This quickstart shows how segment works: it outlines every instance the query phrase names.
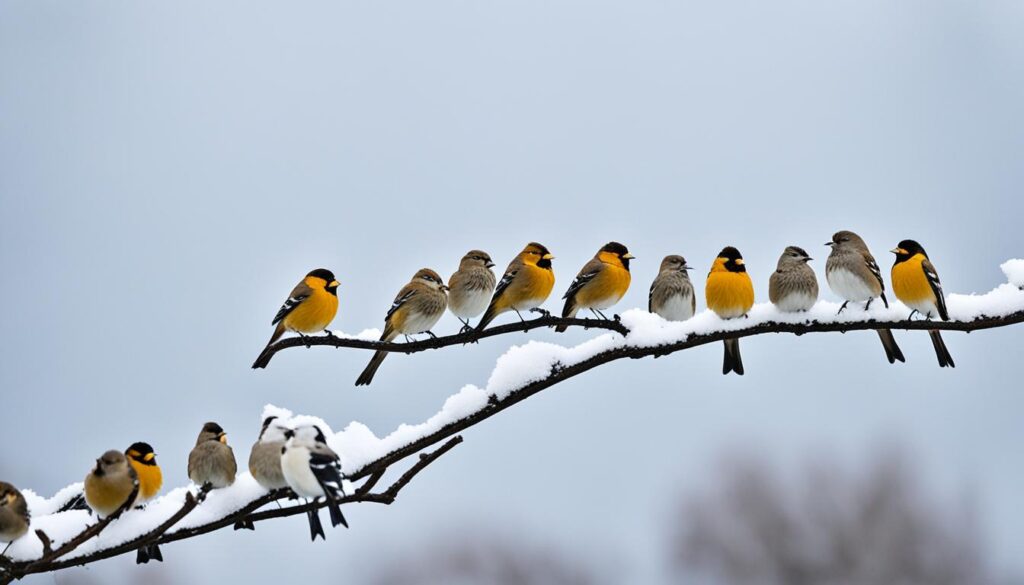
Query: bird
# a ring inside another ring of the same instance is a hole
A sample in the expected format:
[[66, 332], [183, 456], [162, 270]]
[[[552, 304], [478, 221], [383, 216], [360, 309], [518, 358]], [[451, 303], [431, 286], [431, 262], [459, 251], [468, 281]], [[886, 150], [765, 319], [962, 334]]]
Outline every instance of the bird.
[[[431, 330], [443, 314], [447, 306], [447, 288], [436, 271], [424, 267], [416, 272], [411, 281], [400, 290], [385, 317], [385, 328], [380, 338], [381, 342], [392, 342], [399, 334], [407, 336], [422, 333], [435, 337]], [[357, 379], [355, 386], [369, 385], [388, 352], [379, 349], [374, 354], [369, 363]]]
[[[162, 472], [156, 460], [154, 450], [147, 442], [135, 442], [124, 452], [129, 463], [136, 473], [139, 483], [139, 489], [135, 504], [144, 504], [156, 496], [162, 485]], [[136, 564], [144, 564], [152, 560], [163, 562], [162, 554], [157, 544], [148, 544], [140, 547], [137, 552]]]
[[463, 324], [460, 334], [472, 330], [469, 320], [481, 314], [487, 307], [496, 286], [496, 277], [492, 269], [495, 265], [488, 254], [480, 250], [471, 250], [464, 255], [456, 272], [451, 275], [448, 282], [449, 293], [448, 308]]
[[[332, 526], [343, 525], [347, 528], [348, 524], [341, 511], [338, 500], [345, 496], [342, 483], [340, 457], [326, 444], [326, 438], [318, 426], [312, 425], [285, 432], [287, 439], [281, 455], [281, 466], [284, 478], [288, 485], [299, 497], [316, 499], [322, 497], [327, 499]], [[325, 540], [325, 535], [319, 517], [317, 508], [308, 511], [311, 539], [315, 541], [318, 535]]]
[[555, 278], [552, 268], [552, 261], [554, 257], [544, 245], [532, 241], [510, 262], [497, 286], [489, 304], [476, 328], [477, 332], [483, 330], [494, 318], [508, 311], [514, 311], [523, 322], [522, 311], [540, 312], [544, 317], [551, 314], [540, 307], [548, 298], [554, 286]]
[[808, 264], [812, 259], [804, 249], [797, 246], [787, 246], [779, 258], [776, 271], [771, 274], [769, 281], [769, 299], [781, 312], [801, 312], [810, 310], [816, 302], [819, 294], [819, 287], [815, 273]]
[[[824, 244], [832, 248], [826, 263], [826, 279], [832, 291], [845, 300], [838, 313], [843, 311], [850, 302], [865, 302], [864, 310], [868, 309], [875, 298], [880, 298], [888, 309], [884, 284], [879, 267], [863, 239], [853, 231], [843, 230], [834, 234], [831, 241]], [[889, 363], [905, 362], [905, 358], [890, 329], [876, 329], [877, 333], [885, 350]]]
[[269, 357], [269, 347], [287, 331], [297, 332], [304, 340], [306, 334], [318, 333], [325, 330], [335, 317], [338, 309], [337, 289], [340, 285], [331, 271], [323, 268], [318, 268], [310, 272], [296, 285], [280, 308], [272, 322], [276, 327], [267, 345], [252, 365], [253, 369], [265, 367]]
[[[624, 245], [614, 241], [606, 244], [581, 269], [562, 298], [565, 300], [561, 318], [574, 318], [579, 310], [587, 309], [604, 319], [608, 319], [601, 311], [614, 305], [626, 294], [631, 281], [629, 265], [634, 257]], [[555, 328], [555, 332], [564, 332], [569, 326], [560, 325]]]
[[[721, 318], [728, 319], [745, 316], [754, 304], [754, 292], [752, 282], [748, 274], [741, 254], [735, 247], [727, 246], [721, 251], [714, 261], [708, 275], [705, 290], [707, 306]], [[738, 339], [730, 338], [724, 340], [723, 374], [734, 372], [740, 375], [744, 374]]]
[[90, 509], [102, 517], [107, 517], [115, 513], [123, 507], [127, 507], [134, 503], [129, 501], [137, 491], [139, 482], [137, 474], [124, 454], [116, 450], [109, 450], [96, 460], [96, 464], [86, 477], [84, 481], [84, 493], [86, 502]]
[[[936, 316], [947, 322], [949, 317], [940, 281], [936, 270], [922, 246], [914, 240], [902, 240], [892, 252], [897, 256], [891, 271], [893, 290], [897, 298], [912, 309], [911, 317], [916, 313], [924, 314], [926, 319]], [[956, 367], [954, 362], [942, 338], [939, 330], [933, 329], [929, 333], [940, 367]]]
[[290, 430], [280, 424], [277, 416], [269, 416], [263, 421], [260, 434], [257, 441], [253, 444], [248, 463], [249, 471], [258, 484], [268, 490], [280, 489], [289, 486], [284, 478], [281, 465], [281, 453], [286, 441], [286, 432]]
[[195, 445], [189, 454], [188, 463], [188, 477], [195, 483], [205, 490], [225, 488], [233, 484], [236, 476], [237, 466], [233, 451], [227, 443], [227, 437], [221, 426], [214, 422], [206, 422], [202, 428]]
[[688, 272], [691, 268], [683, 257], [678, 255], [668, 255], [662, 260], [658, 274], [652, 283], [649, 294], [649, 312], [654, 313], [669, 321], [683, 321], [689, 319], [695, 314], [696, 302], [694, 290]]
[[13, 542], [27, 533], [30, 523], [30, 515], [26, 500], [19, 490], [10, 483], [0, 481], [0, 542], [8, 543], [0, 553], [0, 555], [5, 554]]

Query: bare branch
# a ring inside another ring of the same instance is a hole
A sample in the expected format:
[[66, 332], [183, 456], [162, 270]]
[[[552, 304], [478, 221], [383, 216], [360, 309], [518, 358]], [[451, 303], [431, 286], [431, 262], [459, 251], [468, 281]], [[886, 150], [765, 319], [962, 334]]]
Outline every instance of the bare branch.
[[281, 350], [294, 347], [329, 346], [337, 348], [353, 348], [411, 354], [428, 350], [477, 342], [481, 339], [517, 332], [527, 332], [534, 329], [552, 327], [562, 325], [576, 327], [612, 330], [626, 336], [628, 329], [617, 320], [562, 318], [546, 316], [527, 321], [515, 322], [488, 328], [481, 331], [471, 330], [463, 333], [404, 343], [387, 342], [360, 339], [336, 337], [332, 335], [308, 337], [288, 337], [268, 347], [252, 366], [254, 369], [265, 368], [276, 353]]

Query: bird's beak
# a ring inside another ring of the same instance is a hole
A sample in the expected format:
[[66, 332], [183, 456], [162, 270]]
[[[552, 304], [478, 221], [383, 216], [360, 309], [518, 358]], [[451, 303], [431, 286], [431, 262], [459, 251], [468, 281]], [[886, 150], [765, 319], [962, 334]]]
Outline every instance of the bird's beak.
[[451, 289], [446, 285], [442, 284], [441, 286], [440, 284], [440, 290], [447, 292]]
[[340, 286], [340, 282], [336, 280], [333, 280], [329, 285], [329, 287], [338, 287]]
[[634, 257], [631, 253], [627, 253], [621, 257], [624, 259], [635, 259], [635, 255]]
[[688, 271], [693, 269], [690, 265], [686, 264], [684, 264], [683, 269], [684, 270]]
[[556, 258], [551, 254], [549, 253], [542, 256], [542, 259], [547, 260], [552, 260]]
[[889, 251], [892, 253], [898, 255], [907, 253], [905, 249], [899, 248], [895, 248]]
[[805, 257], [804, 260], [804, 262], [808, 262], [813, 260], [813, 258], [809, 257]]
[[487, 268], [491, 268], [495, 267], [495, 263], [492, 262], [492, 261], [488, 261], [485, 263], [485, 267]]
[[226, 444], [227, 440], [226, 433], [221, 433], [218, 438], [218, 439], [221, 443]]
[[823, 245], [830, 247], [834, 247], [836, 245], [835, 242], [833, 242], [829, 241], [831, 242], [827, 242]]
[[736, 260], [735, 259], [735, 264], [740, 265], [742, 265], [741, 266], [745, 264], [744, 260], [741, 258]]

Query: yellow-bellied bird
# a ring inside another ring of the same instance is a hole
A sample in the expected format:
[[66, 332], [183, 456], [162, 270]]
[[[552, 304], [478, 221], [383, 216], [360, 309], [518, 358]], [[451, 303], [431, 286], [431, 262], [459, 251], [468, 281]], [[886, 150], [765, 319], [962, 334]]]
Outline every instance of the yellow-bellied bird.
[[[835, 232], [831, 242], [826, 243], [832, 250], [826, 263], [826, 278], [830, 288], [845, 301], [839, 310], [840, 314], [850, 302], [865, 302], [865, 311], [869, 308], [874, 298], [880, 297], [887, 309], [888, 305], [884, 290], [884, 284], [879, 267], [862, 238], [857, 234], [847, 230]], [[885, 350], [889, 363], [906, 361], [891, 331], [887, 329], [878, 329], [877, 333]]]
[[100, 516], [105, 517], [113, 514], [127, 503], [138, 483], [137, 474], [123, 453], [115, 450], [109, 450], [96, 460], [96, 465], [86, 477], [84, 483], [84, 493], [86, 502], [90, 508]]
[[684, 321], [692, 317], [695, 313], [695, 295], [693, 286], [688, 274], [691, 267], [687, 265], [685, 259], [678, 255], [670, 255], [663, 258], [658, 275], [652, 283], [649, 293], [649, 312], [654, 313], [669, 321]]
[[769, 299], [781, 312], [800, 312], [810, 310], [814, 305], [818, 297], [819, 289], [815, 273], [807, 263], [812, 260], [804, 249], [796, 246], [788, 246], [779, 258], [776, 271], [770, 276], [769, 287]]
[[[156, 460], [156, 455], [150, 444], [143, 442], [135, 442], [124, 452], [131, 466], [135, 470], [139, 483], [139, 489], [135, 504], [143, 504], [155, 497], [162, 487], [162, 472]], [[162, 554], [157, 544], [149, 544], [138, 548], [136, 564], [144, 564], [152, 560], [163, 561]]]
[[12, 484], [0, 481], [0, 542], [7, 543], [0, 555], [5, 554], [12, 542], [25, 534], [28, 530], [30, 523], [30, 516], [26, 500], [22, 494]]
[[[713, 263], [707, 278], [705, 293], [707, 307], [716, 313], [720, 318], [729, 319], [747, 315], [754, 302], [754, 291], [751, 279], [747, 273], [744, 261], [739, 251], [734, 247], [729, 246], [723, 249]], [[739, 375], [744, 374], [738, 339], [732, 338], [724, 340], [723, 375], [733, 371]]]
[[319, 268], [308, 273], [294, 288], [273, 319], [272, 325], [276, 325], [275, 331], [263, 351], [253, 364], [253, 368], [265, 367], [264, 358], [268, 348], [287, 331], [295, 332], [304, 338], [305, 334], [318, 333], [326, 329], [336, 315], [338, 308], [337, 290], [340, 284], [330, 270]]
[[[629, 264], [634, 257], [625, 246], [617, 242], [609, 242], [600, 249], [591, 260], [586, 263], [563, 296], [565, 300], [562, 313], [562, 318], [574, 318], [579, 310], [588, 309], [603, 319], [607, 319], [601, 310], [609, 308], [618, 302], [628, 290], [631, 280]], [[555, 328], [555, 332], [564, 332], [568, 326], [560, 325]]]
[[[949, 318], [941, 284], [936, 270], [922, 246], [913, 240], [902, 240], [892, 252], [897, 256], [891, 272], [893, 290], [897, 298], [913, 310], [912, 315], [917, 312], [924, 314], [927, 320], [936, 316], [947, 322]], [[938, 330], [929, 331], [940, 367], [955, 367], [954, 362]]]
[[496, 278], [492, 269], [494, 265], [488, 253], [478, 250], [471, 250], [462, 259], [458, 269], [449, 279], [448, 309], [464, 324], [460, 333], [472, 330], [469, 320], [481, 314], [487, 307], [495, 289], [496, 283]]
[[188, 475], [191, 480], [198, 485], [215, 489], [228, 487], [234, 483], [237, 470], [237, 465], [232, 449], [227, 443], [226, 434], [220, 425], [214, 422], [206, 422], [197, 438], [196, 444], [189, 455], [188, 464]]
[[[448, 288], [434, 270], [425, 268], [418, 270], [411, 281], [400, 290], [385, 318], [385, 329], [379, 340], [383, 342], [391, 342], [399, 335], [409, 335], [424, 333], [434, 337], [430, 330], [438, 321], [446, 309]], [[388, 352], [378, 349], [356, 381], [356, 386], [369, 385]]]
[[554, 286], [555, 278], [552, 268], [553, 256], [543, 244], [531, 242], [511, 261], [498, 285], [488, 306], [476, 329], [482, 331], [496, 316], [512, 310], [523, 320], [520, 311], [528, 310], [548, 315], [549, 313], [539, 308], [548, 298]]

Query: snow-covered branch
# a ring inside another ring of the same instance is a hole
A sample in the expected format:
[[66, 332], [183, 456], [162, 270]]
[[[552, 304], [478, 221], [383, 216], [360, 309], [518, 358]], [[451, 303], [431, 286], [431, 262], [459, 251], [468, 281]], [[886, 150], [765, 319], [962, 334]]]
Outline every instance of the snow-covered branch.
[[[868, 310], [852, 307], [840, 314], [836, 303], [820, 301], [807, 313], [781, 313], [769, 304], [755, 305], [746, 318], [723, 321], [708, 310], [685, 322], [669, 322], [638, 308], [622, 313], [621, 322], [589, 322], [591, 326], [610, 330], [573, 347], [535, 341], [513, 347], [499, 358], [484, 387], [467, 385], [447, 399], [439, 412], [419, 425], [404, 425], [380, 439], [367, 426], [355, 421], [336, 434], [325, 421], [268, 405], [260, 419], [273, 415], [289, 426], [318, 425], [340, 457], [345, 474], [345, 503], [368, 502], [390, 504], [415, 475], [461, 441], [460, 433], [543, 390], [599, 366], [625, 358], [657, 357], [732, 338], [771, 333], [809, 333], [864, 330], [870, 329], [971, 331], [1024, 323], [1024, 261], [1016, 260], [1002, 265], [1009, 281], [982, 295], [947, 295], [950, 322], [909, 320], [909, 309], [897, 301], [887, 309], [877, 303]], [[190, 497], [197, 486], [180, 487], [150, 503], [144, 510], [130, 510], [83, 540], [84, 531], [96, 530], [85, 510], [61, 510], [68, 499], [82, 490], [81, 484], [73, 484], [48, 500], [24, 489], [32, 516], [32, 529], [46, 534], [45, 541], [30, 534], [14, 542], [5, 559], [0, 556], [0, 584], [25, 575], [88, 563], [130, 552], [144, 545], [170, 543], [234, 525], [303, 513], [317, 505], [303, 504], [261, 511], [262, 506], [289, 498], [289, 490], [269, 492], [258, 485], [248, 473], [241, 473], [231, 487], [211, 491], [200, 504]], [[372, 491], [395, 464], [442, 443], [434, 452], [424, 455], [384, 491]], [[555, 323], [540, 319], [526, 323], [545, 328]], [[53, 556], [52, 543], [59, 543], [60, 557]], [[512, 324], [513, 330], [523, 331], [524, 324]]]
[[410, 354], [428, 350], [473, 343], [483, 339], [516, 332], [527, 332], [534, 329], [555, 327], [561, 325], [567, 326], [610, 330], [625, 335], [628, 331], [618, 320], [574, 318], [561, 318], [548, 315], [538, 318], [490, 327], [481, 331], [473, 330], [446, 336], [441, 336], [403, 343], [379, 341], [380, 331], [376, 329], [366, 330], [356, 335], [347, 335], [334, 332], [324, 335], [285, 338], [272, 345], [263, 352], [252, 366], [254, 369], [265, 368], [276, 353], [286, 348], [297, 347], [328, 346], [338, 348], [354, 348]]

